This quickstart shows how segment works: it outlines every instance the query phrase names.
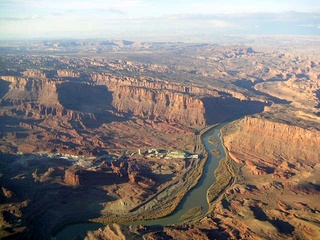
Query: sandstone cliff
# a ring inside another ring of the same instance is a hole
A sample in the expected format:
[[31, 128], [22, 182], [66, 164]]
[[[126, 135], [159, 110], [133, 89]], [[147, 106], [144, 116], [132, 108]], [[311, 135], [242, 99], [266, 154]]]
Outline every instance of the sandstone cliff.
[[259, 167], [259, 165], [267, 167], [275, 168], [284, 161], [310, 166], [311, 167], [320, 161], [320, 152], [318, 151], [320, 144], [320, 132], [313, 129], [307, 129], [283, 123], [275, 122], [270, 120], [254, 117], [246, 117], [236, 123], [237, 125], [235, 132], [229, 134], [224, 138], [226, 146], [235, 160], [242, 162], [255, 162]]
[[137, 184], [145, 188], [150, 188], [156, 184], [152, 177], [152, 173], [148, 167], [142, 165], [137, 162], [128, 161], [128, 158], [124, 161], [113, 161], [110, 163], [102, 163], [99, 168], [93, 170], [89, 170], [78, 166], [74, 166], [70, 168], [65, 171], [64, 180], [66, 184], [71, 186], [90, 185], [94, 186], [97, 185], [106, 185], [117, 184], [126, 182], [130, 182], [132, 184]]
[[67, 77], [78, 78], [80, 77], [80, 73], [75, 72], [68, 70], [57, 70], [57, 73], [58, 77]]
[[[92, 74], [92, 78], [97, 84], [87, 83], [81, 83], [69, 81], [52, 81], [45, 79], [37, 79], [22, 77], [3, 76], [2, 79], [10, 83], [9, 88], [3, 99], [18, 105], [18, 109], [26, 115], [41, 117], [49, 115], [56, 116], [68, 116], [68, 120], [80, 120], [83, 116], [91, 121], [96, 120], [98, 115], [103, 117], [99, 120], [109, 122], [114, 118], [112, 114], [106, 112], [115, 111], [132, 114], [139, 117], [147, 119], [164, 121], [172, 123], [178, 123], [190, 127], [202, 127], [208, 124], [216, 123], [229, 118], [236, 113], [241, 115], [245, 114], [249, 114], [262, 111], [265, 104], [261, 102], [242, 100], [231, 96], [231, 94], [219, 92], [217, 90], [201, 88], [196, 86], [189, 86], [178, 83], [170, 83], [161, 81], [157, 82], [153, 81], [141, 81], [131, 78], [120, 78], [99, 74]], [[59, 76], [76, 76], [72, 72], [60, 70]], [[28, 74], [36, 75], [40, 73], [29, 70]]]
[[122, 86], [115, 91], [113, 95], [113, 105], [118, 111], [127, 112], [131, 112], [135, 115], [154, 119], [165, 120], [169, 122], [174, 122], [190, 126], [202, 126], [206, 124], [204, 115], [205, 111], [203, 103], [200, 99], [195, 98], [185, 94], [174, 93], [170, 91], [164, 91], [133, 87]]
[[27, 70], [23, 72], [23, 75], [27, 77], [32, 78], [44, 79], [46, 78], [46, 74], [41, 71], [42, 70], [34, 69], [27, 69]]
[[[61, 99], [60, 95], [61, 82], [57, 82], [44, 79], [35, 79], [23, 77], [3, 76], [0, 78], [10, 83], [7, 93], [4, 94], [3, 101], [10, 102], [15, 105], [15, 112], [19, 114], [37, 119], [42, 119], [49, 115], [60, 117], [66, 117], [67, 120], [96, 120], [95, 114], [85, 111], [75, 111], [64, 106], [64, 103]], [[89, 96], [92, 92], [87, 90], [83, 88], [83, 92], [76, 92], [75, 86], [80, 86], [84, 84], [76, 84], [74, 85], [68, 86], [65, 95], [72, 96], [84, 95], [84, 93]], [[73, 98], [71, 103], [80, 106], [81, 105], [76, 96], [74, 100]], [[93, 93], [93, 97], [102, 98], [102, 101], [106, 99], [105, 97], [96, 96], [96, 92]], [[105, 101], [105, 104], [111, 104], [111, 99], [109, 103]], [[33, 72], [27, 71], [31, 74]], [[4, 113], [0, 113], [1, 116]]]
[[137, 79], [129, 77], [125, 77], [121, 78], [109, 75], [94, 73], [90, 76], [92, 80], [99, 85], [103, 85], [107, 86], [110, 91], [115, 91], [118, 87], [125, 86], [130, 86], [135, 87], [146, 88], [151, 89], [166, 90], [183, 93], [188, 93], [200, 95], [204, 95], [219, 96], [218, 90], [208, 88], [200, 87], [193, 85], [188, 85], [175, 82], [162, 81], [148, 80], [138, 81]]
[[179, 123], [188, 126], [201, 127], [207, 124], [213, 124], [228, 119], [234, 115], [239, 115], [250, 114], [262, 111], [266, 103], [255, 101], [251, 101], [241, 93], [236, 93], [231, 90], [206, 88], [197, 86], [165, 81], [145, 80], [139, 80], [129, 77], [117, 77], [106, 74], [92, 73], [91, 78], [96, 84], [106, 86], [108, 90], [113, 92], [113, 99], [112, 104], [118, 111], [132, 114], [140, 117], [166, 121], [173, 123]]
[[34, 79], [23, 77], [5, 76], [1, 76], [1, 79], [10, 82], [9, 89], [8, 93], [4, 97], [5, 100], [17, 103], [19, 102], [32, 101], [36, 101], [41, 104], [47, 106], [52, 106], [59, 105], [55, 82], [45, 79], [40, 80], [38, 79]]

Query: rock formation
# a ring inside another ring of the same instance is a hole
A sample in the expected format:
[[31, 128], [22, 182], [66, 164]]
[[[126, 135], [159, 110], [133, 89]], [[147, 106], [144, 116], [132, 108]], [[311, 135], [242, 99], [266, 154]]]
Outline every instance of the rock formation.
[[55, 82], [45, 79], [37, 79], [21, 77], [7, 76], [1, 76], [1, 79], [5, 80], [10, 82], [9, 90], [5, 96], [4, 96], [3, 100], [12, 102], [16, 103], [27, 102], [37, 102], [45, 106], [54, 106], [59, 105]]
[[130, 182], [132, 184], [138, 184], [146, 188], [150, 188], [156, 184], [154, 180], [152, 180], [152, 175], [150, 169], [135, 162], [119, 161], [113, 161], [109, 164], [110, 163], [104, 163], [100, 165], [100, 168], [93, 170], [89, 170], [82, 167], [76, 166], [66, 169], [64, 177], [64, 181], [67, 185], [74, 186], [81, 186], [88, 185], [86, 186], [107, 185], [118, 184], [126, 182]]
[[174, 123], [178, 123], [189, 126], [204, 126], [206, 123], [204, 116], [205, 111], [204, 106], [201, 100], [190, 96], [186, 94], [181, 94], [168, 91], [154, 90], [144, 88], [130, 87], [124, 86], [114, 91], [112, 105], [120, 112], [131, 112], [135, 115], [149, 118], [163, 120]]
[[57, 70], [57, 73], [58, 77], [65, 77], [78, 78], [80, 77], [80, 73], [74, 72], [75, 71], [65, 70]]
[[320, 145], [320, 135], [319, 131], [304, 128], [283, 123], [277, 122], [255, 117], [245, 117], [244, 119], [238, 122], [238, 130], [231, 134], [225, 137], [225, 143], [227, 148], [235, 159], [238, 159], [239, 162], [243, 162], [250, 161], [262, 164], [266, 167], [270, 167], [274, 168], [284, 161], [306, 164], [312, 166], [318, 162], [320, 158], [320, 152], [317, 150]]
[[27, 70], [23, 72], [23, 75], [30, 78], [45, 79], [47, 77], [45, 73], [40, 70], [36, 69], [27, 69]]
[[188, 85], [175, 82], [162, 81], [156, 80], [146, 80], [138, 81], [137, 79], [128, 77], [122, 77], [122, 78], [104, 74], [93, 73], [91, 76], [91, 79], [98, 84], [107, 86], [110, 91], [115, 91], [118, 87], [125, 86], [137, 87], [142, 88], [151, 89], [166, 90], [175, 92], [186, 93], [196, 94], [200, 95], [204, 95], [219, 96], [219, 90], [212, 88], [208, 88], [200, 87], [190, 84]]

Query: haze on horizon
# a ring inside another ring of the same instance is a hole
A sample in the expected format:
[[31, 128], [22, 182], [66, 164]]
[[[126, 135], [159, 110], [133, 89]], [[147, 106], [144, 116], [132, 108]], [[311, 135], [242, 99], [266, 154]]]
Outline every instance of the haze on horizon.
[[268, 0], [264, 1], [250, 0], [232, 0], [228, 1], [222, 0], [213, 1], [207, 0], [178, 0], [174, 1], [164, 0], [93, 0], [89, 1], [83, 0], [1, 0], [0, 5], [0, 40], [49, 39], [92, 39], [96, 38], [141, 40], [150, 41], [172, 41], [186, 40], [195, 41], [216, 36], [239, 35], [299, 35], [320, 36], [320, 0]]

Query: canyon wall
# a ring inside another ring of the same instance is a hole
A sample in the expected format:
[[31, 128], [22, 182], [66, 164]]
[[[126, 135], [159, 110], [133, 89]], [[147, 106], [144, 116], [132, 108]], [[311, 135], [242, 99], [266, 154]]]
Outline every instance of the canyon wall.
[[[67, 108], [60, 103], [59, 94], [59, 86], [61, 86], [60, 82], [51, 81], [46, 79], [35, 79], [23, 77], [1, 76], [2, 82], [8, 83], [9, 85], [3, 95], [2, 101], [4, 105], [6, 102], [14, 105], [13, 114], [30, 117], [34, 119], [42, 119], [48, 116], [64, 117], [68, 120], [95, 120], [96, 118], [93, 113], [87, 112], [76, 111]], [[67, 95], [71, 96], [73, 95], [77, 96], [78, 94], [72, 86], [68, 91]], [[1, 111], [0, 115], [6, 115], [8, 112]], [[35, 72], [28, 71], [28, 75]], [[73, 103], [80, 105], [78, 101]]]
[[103, 85], [107, 86], [110, 91], [116, 91], [118, 87], [123, 86], [128, 86], [144, 88], [153, 89], [175, 91], [173, 92], [188, 93], [202, 95], [219, 96], [219, 92], [216, 89], [204, 88], [192, 85], [180, 84], [182, 83], [164, 81], [146, 80], [138, 81], [137, 79], [129, 77], [123, 77], [121, 78], [110, 75], [99, 74], [94, 72], [91, 76], [92, 81], [99, 85]]
[[5, 76], [1, 76], [1, 79], [10, 82], [8, 91], [4, 97], [4, 100], [10, 101], [15, 103], [19, 103], [27, 101], [36, 101], [41, 104], [47, 106], [52, 106], [59, 105], [59, 103], [56, 88], [56, 83], [52, 81], [46, 79], [42, 79], [42, 80], [23, 77]]
[[47, 77], [45, 73], [40, 70], [36, 69], [27, 69], [27, 70], [23, 72], [23, 75], [27, 77], [32, 78], [45, 79]]
[[[129, 77], [115, 77], [108, 75], [92, 73], [91, 77], [93, 82], [77, 82], [69, 80], [64, 81], [22, 77], [4, 76], [0, 78], [10, 84], [7, 93], [1, 93], [5, 96], [1, 100], [14, 104], [21, 114], [39, 119], [49, 115], [56, 116], [67, 116], [67, 119], [80, 121], [86, 119], [91, 126], [97, 126], [117, 119], [116, 115], [128, 116], [132, 115], [146, 119], [176, 123], [190, 127], [203, 127], [208, 124], [213, 124], [245, 115], [263, 111], [265, 103], [256, 101], [252, 101], [236, 98], [232, 94], [212, 89], [202, 88], [192, 85], [188, 86], [180, 83], [171, 83], [164, 81], [139, 80]], [[58, 76], [78, 77], [72, 71], [58, 70]], [[33, 76], [42, 76], [40, 71], [28, 70], [24, 75]]]
[[79, 112], [71, 110], [65, 109], [64, 107], [60, 106], [52, 106], [54, 107], [46, 106], [41, 104], [28, 102], [26, 102], [18, 105], [16, 105], [16, 113], [19, 115], [31, 117], [34, 119], [42, 119], [50, 115], [50, 116], [63, 117], [67, 120], [75, 120], [80, 121], [85, 119], [88, 120], [96, 120], [96, 119], [95, 115], [91, 113]]
[[262, 112], [266, 103], [257, 101], [251, 101], [245, 97], [240, 93], [233, 93], [233, 91], [221, 91], [221, 89], [213, 89], [178, 83], [163, 81], [146, 80], [140, 81], [130, 77], [117, 77], [110, 75], [94, 73], [91, 76], [92, 81], [99, 85], [103, 85], [107, 87], [109, 91], [113, 91], [113, 97], [112, 106], [121, 112], [131, 113], [137, 116], [148, 118], [168, 121], [169, 122], [180, 123], [187, 126], [203, 127], [207, 124], [212, 124], [220, 122], [233, 117], [241, 117], [246, 114]]
[[114, 91], [112, 105], [120, 112], [131, 112], [133, 115], [155, 119], [164, 120], [170, 122], [174, 122], [190, 126], [204, 126], [206, 122], [204, 114], [205, 112], [203, 102], [199, 99], [190, 96], [186, 94], [182, 94], [164, 90], [158, 90], [134, 87], [123, 86]]
[[89, 185], [93, 186], [98, 185], [105, 185], [118, 184], [126, 182], [135, 183], [141, 184], [146, 183], [154, 185], [155, 183], [152, 177], [152, 173], [150, 169], [136, 162], [132, 162], [127, 159], [124, 161], [113, 161], [110, 163], [102, 163], [99, 168], [93, 171], [93, 170], [84, 169], [84, 167], [74, 166], [66, 170], [65, 169], [64, 182], [68, 185], [72, 186]]
[[65, 77], [78, 78], [80, 77], [80, 73], [74, 72], [75, 71], [65, 70], [57, 70], [57, 73], [58, 77]]
[[318, 151], [320, 144], [320, 132], [313, 129], [307, 129], [283, 123], [275, 122], [270, 120], [254, 117], [244, 117], [246, 118], [231, 124], [233, 124], [233, 130], [229, 132], [227, 130], [227, 134], [224, 138], [225, 144], [231, 155], [234, 159], [240, 162], [254, 162], [259, 166], [275, 168], [284, 161], [291, 163], [313, 167], [320, 159], [320, 152]]

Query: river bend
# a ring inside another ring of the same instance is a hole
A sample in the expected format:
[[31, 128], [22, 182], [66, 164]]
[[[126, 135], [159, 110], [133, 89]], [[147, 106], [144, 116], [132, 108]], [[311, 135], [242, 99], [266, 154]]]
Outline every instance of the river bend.
[[[207, 200], [207, 191], [210, 187], [215, 181], [214, 173], [218, 166], [221, 159], [227, 156], [220, 137], [220, 130], [224, 124], [221, 124], [210, 129], [203, 134], [201, 139], [206, 151], [207, 151], [208, 157], [206, 164], [205, 164], [203, 173], [197, 185], [186, 194], [181, 202], [173, 213], [168, 216], [159, 219], [144, 221], [132, 222], [131, 225], [140, 224], [150, 226], [156, 225], [164, 226], [166, 225], [177, 224], [181, 222], [181, 217], [185, 214], [190, 210], [197, 207], [201, 207], [203, 215], [209, 210], [209, 206]], [[89, 230], [96, 230], [105, 225], [96, 223], [80, 223], [76, 224], [68, 225], [57, 234], [56, 237], [57, 240], [68, 239], [73, 239], [77, 235], [85, 232]], [[218, 143], [216, 146], [209, 142], [209, 138], [213, 135]], [[217, 157], [210, 152], [215, 149], [219, 150], [221, 156]]]

